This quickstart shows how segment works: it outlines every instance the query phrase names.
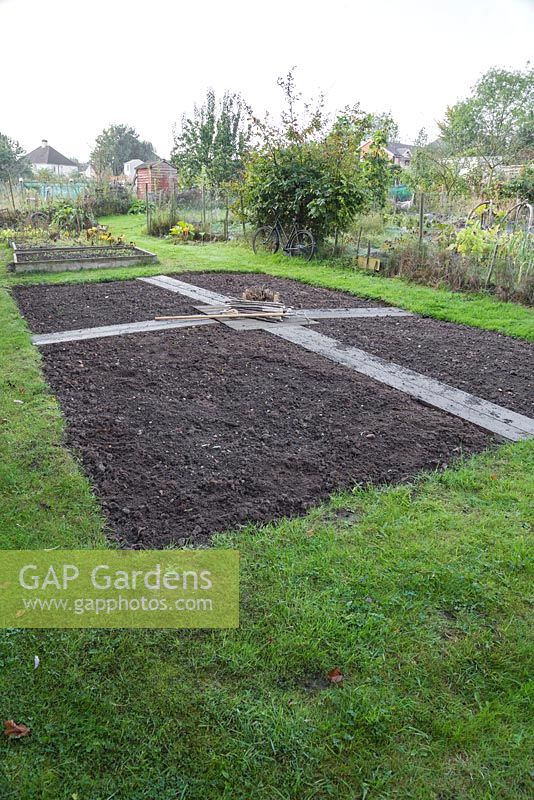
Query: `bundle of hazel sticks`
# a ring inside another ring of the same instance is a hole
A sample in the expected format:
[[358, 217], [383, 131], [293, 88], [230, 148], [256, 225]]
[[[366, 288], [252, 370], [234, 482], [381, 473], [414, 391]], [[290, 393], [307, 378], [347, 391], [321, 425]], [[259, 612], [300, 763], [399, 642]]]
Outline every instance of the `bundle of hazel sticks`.
[[235, 298], [231, 298], [227, 303], [218, 306], [216, 305], [205, 307], [204, 313], [193, 315], [182, 315], [160, 316], [155, 317], [156, 320], [190, 320], [211, 318], [212, 319], [230, 319], [255, 318], [264, 319], [275, 322], [280, 321], [290, 313], [291, 309], [287, 308], [283, 303], [278, 302], [256, 301]]

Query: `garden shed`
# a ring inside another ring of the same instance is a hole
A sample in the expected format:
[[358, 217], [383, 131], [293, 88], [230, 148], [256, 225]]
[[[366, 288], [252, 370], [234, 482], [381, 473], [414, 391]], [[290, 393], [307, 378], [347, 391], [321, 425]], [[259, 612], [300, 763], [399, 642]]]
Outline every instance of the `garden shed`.
[[144, 162], [137, 166], [135, 179], [136, 193], [138, 198], [143, 198], [147, 190], [149, 194], [160, 192], [170, 193], [176, 188], [177, 180], [177, 169], [167, 161], [162, 159], [148, 162]]

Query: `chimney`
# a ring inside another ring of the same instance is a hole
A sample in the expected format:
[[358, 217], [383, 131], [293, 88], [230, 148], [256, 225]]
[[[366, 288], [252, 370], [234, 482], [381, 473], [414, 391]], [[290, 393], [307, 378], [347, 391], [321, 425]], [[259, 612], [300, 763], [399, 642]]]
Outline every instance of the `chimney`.
[[48, 141], [47, 139], [43, 139], [42, 142], [42, 147], [45, 148], [48, 146]]

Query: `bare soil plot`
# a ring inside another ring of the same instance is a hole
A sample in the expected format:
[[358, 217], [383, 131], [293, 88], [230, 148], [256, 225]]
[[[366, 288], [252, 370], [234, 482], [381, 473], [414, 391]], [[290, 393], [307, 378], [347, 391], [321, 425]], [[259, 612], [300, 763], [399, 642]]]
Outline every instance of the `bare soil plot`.
[[527, 416], [534, 417], [534, 345], [493, 332], [416, 316], [399, 318], [373, 318], [362, 320], [323, 320], [315, 329], [346, 344], [355, 346], [382, 358], [409, 368]]
[[13, 294], [21, 311], [33, 333], [49, 333], [65, 330], [141, 321], [151, 319], [160, 314], [189, 314], [196, 313], [190, 299], [136, 280], [95, 283], [31, 286], [14, 287]]
[[471, 424], [425, 406], [399, 393], [263, 332], [240, 333], [218, 326], [85, 341], [45, 347], [42, 351], [45, 374], [68, 419], [68, 444], [80, 455], [119, 542], [136, 547], [160, 546], [172, 542], [208, 543], [209, 534], [251, 521], [262, 522], [302, 512], [337, 490], [358, 484], [403, 481], [424, 469], [438, 468], [463, 453], [479, 452], [491, 442], [491, 437]]
[[294, 308], [348, 308], [383, 307], [388, 305], [380, 301], [368, 300], [344, 292], [315, 287], [290, 279], [272, 277], [268, 275], [252, 273], [210, 273], [192, 272], [171, 275], [183, 281], [229, 296], [240, 297], [245, 288], [266, 286], [275, 291], [280, 293], [280, 301]]

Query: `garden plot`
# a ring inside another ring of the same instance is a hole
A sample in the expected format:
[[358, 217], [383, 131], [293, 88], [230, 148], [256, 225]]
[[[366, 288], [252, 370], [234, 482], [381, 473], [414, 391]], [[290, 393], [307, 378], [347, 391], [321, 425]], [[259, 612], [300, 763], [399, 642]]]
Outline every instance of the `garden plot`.
[[420, 372], [522, 414], [534, 418], [534, 344], [497, 333], [422, 317], [412, 316], [403, 318], [369, 318], [364, 325], [355, 320], [337, 319], [321, 321], [318, 329], [327, 336], [335, 338], [345, 344], [355, 346], [384, 359]]
[[12, 292], [31, 330], [35, 333], [49, 333], [57, 331], [135, 322], [154, 318], [158, 314], [188, 314], [195, 313], [191, 300], [158, 287], [134, 280], [83, 284], [55, 285], [51, 284], [37, 287], [16, 287]]
[[337, 490], [360, 484], [407, 480], [423, 468], [440, 468], [462, 453], [477, 452], [488, 446], [491, 437], [471, 424], [419, 404], [404, 395], [261, 331], [235, 332], [219, 324], [207, 327], [65, 343], [42, 348], [45, 374], [68, 420], [68, 444], [78, 453], [95, 486], [112, 527], [122, 543], [137, 546], [208, 542], [209, 534], [248, 522], [265, 522], [287, 515], [299, 514]]
[[[94, 339], [88, 330], [77, 340], [52, 343], [44, 334], [33, 337], [41, 346], [45, 372], [68, 420], [68, 443], [78, 452], [93, 482], [117, 538], [126, 545], [141, 546], [208, 542], [210, 534], [248, 522], [262, 522], [302, 512], [335, 491], [370, 482], [377, 483], [407, 480], [422, 469], [438, 468], [458, 456], [486, 448], [496, 433], [513, 440], [534, 435], [534, 421], [437, 381], [344, 343], [322, 333], [324, 311], [337, 309], [336, 313], [367, 314], [343, 322], [361, 328], [377, 322], [372, 307], [352, 296], [260, 276], [194, 274], [177, 279], [158, 276], [120, 285], [99, 284], [88, 287], [53, 287], [58, 315], [56, 333], [68, 331], [71, 319], [110, 324], [110, 315], [87, 317], [87, 307], [103, 290], [113, 297], [114, 320], [131, 320], [134, 313], [143, 324], [162, 313], [182, 314], [218, 303], [251, 285], [251, 277], [279, 291], [286, 304], [301, 308], [292, 324], [252, 321], [256, 329], [233, 329], [205, 318], [202, 328], [183, 323], [179, 329]], [[46, 295], [51, 287], [36, 287], [16, 292], [32, 326], [53, 327]], [[375, 314], [406, 314], [397, 309], [379, 306]], [[84, 312], [76, 312], [77, 291], [84, 288], [79, 300]], [[400, 322], [413, 321], [408, 314]]]

